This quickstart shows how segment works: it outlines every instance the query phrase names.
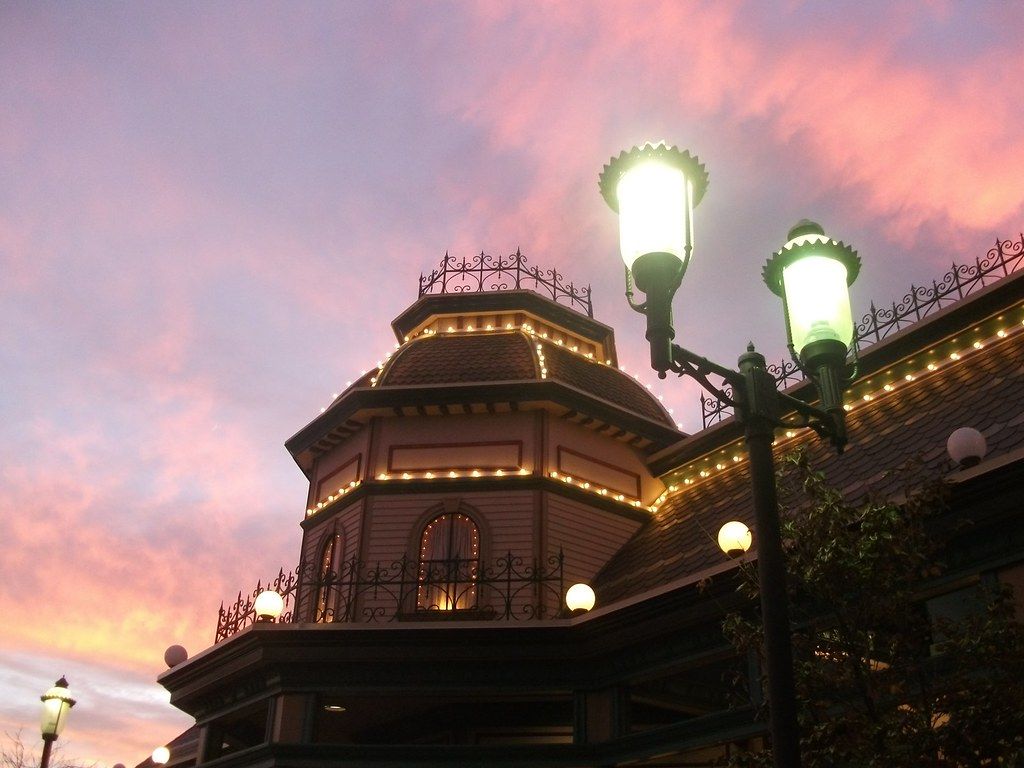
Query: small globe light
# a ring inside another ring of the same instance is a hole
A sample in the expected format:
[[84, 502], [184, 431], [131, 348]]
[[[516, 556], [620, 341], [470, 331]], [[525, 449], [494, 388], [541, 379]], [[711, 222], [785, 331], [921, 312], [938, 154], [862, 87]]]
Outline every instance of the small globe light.
[[170, 760], [170, 750], [165, 746], [159, 746], [153, 750], [151, 757], [152, 762], [157, 765], [164, 765]]
[[959, 465], [965, 468], [977, 465], [984, 457], [987, 451], [987, 446], [984, 436], [976, 429], [969, 427], [962, 427], [951, 433], [946, 443], [947, 451], [952, 459]]
[[594, 607], [596, 600], [596, 596], [593, 589], [589, 585], [582, 583], [578, 583], [573, 585], [567, 590], [565, 599], [567, 608], [573, 612], [585, 612], [590, 610]]
[[723, 552], [730, 557], [734, 558], [743, 555], [750, 547], [752, 543], [752, 534], [750, 530], [744, 523], [737, 521], [731, 521], [722, 526], [718, 535], [718, 543]]
[[47, 692], [40, 697], [43, 704], [43, 708], [41, 716], [41, 732], [44, 739], [56, 739], [61, 733], [66, 723], [69, 712], [75, 701], [69, 696], [67, 680], [62, 676]]
[[263, 621], [276, 621], [280, 616], [283, 611], [284, 605], [284, 601], [280, 594], [273, 590], [267, 590], [260, 593], [256, 598], [254, 605], [254, 609], [258, 620]]
[[171, 645], [165, 650], [164, 657], [164, 661], [168, 668], [172, 668], [182, 663], [187, 660], [188, 656], [186, 649], [180, 645]]

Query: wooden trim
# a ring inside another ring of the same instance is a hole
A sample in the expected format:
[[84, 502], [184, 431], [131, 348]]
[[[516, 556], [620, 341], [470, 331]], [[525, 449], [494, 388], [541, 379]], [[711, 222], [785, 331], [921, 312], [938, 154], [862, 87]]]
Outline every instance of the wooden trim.
[[322, 478], [317, 480], [315, 497], [314, 502], [322, 501], [323, 497], [321, 492], [330, 479], [336, 476], [356, 462], [354, 480], [361, 480], [362, 452], [358, 452], [355, 456], [345, 463], [341, 465], [329, 474]]
[[[407, 471], [470, 471], [474, 469], [489, 470], [517, 471], [523, 464], [524, 445], [522, 440], [511, 440], [509, 441], [482, 441], [451, 443], [392, 444], [388, 449], [387, 468], [388, 473]], [[404, 449], [419, 450], [434, 449], [443, 450], [447, 448], [460, 449], [469, 448], [496, 447], [500, 446], [515, 447], [517, 458], [515, 465], [504, 464], [497, 465], [478, 462], [470, 466], [448, 466], [396, 467], [395, 460], [395, 451]]]
[[[635, 499], [641, 499], [641, 477], [638, 473], [595, 457], [559, 445], [557, 449], [557, 468], [560, 473], [571, 475], [597, 485], [604, 486], [622, 493], [630, 495]], [[634, 490], [620, 486], [616, 487], [604, 480], [600, 480], [583, 475], [577, 471], [565, 471], [562, 459], [563, 453], [573, 455], [587, 462], [606, 467], [616, 472], [630, 477], [634, 483]]]

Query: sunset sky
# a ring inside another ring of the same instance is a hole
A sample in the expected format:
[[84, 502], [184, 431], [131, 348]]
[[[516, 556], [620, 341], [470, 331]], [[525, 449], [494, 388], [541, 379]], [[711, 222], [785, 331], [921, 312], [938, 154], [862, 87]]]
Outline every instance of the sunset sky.
[[[197, 653], [212, 642], [220, 601], [297, 561], [306, 485], [282, 444], [394, 343], [389, 321], [416, 299], [417, 279], [445, 255], [508, 254], [520, 247], [533, 265], [557, 268], [577, 283], [592, 283], [596, 317], [616, 328], [620, 359], [631, 372], [645, 366], [642, 320], [625, 305], [615, 219], [597, 192], [597, 175], [611, 156], [637, 142], [663, 138], [695, 152], [708, 167], [711, 186], [696, 213], [696, 252], [675, 306], [679, 340], [695, 351], [731, 365], [750, 338], [774, 361], [784, 356], [780, 302], [761, 284], [760, 267], [798, 219], [809, 216], [858, 249], [865, 265], [853, 292], [855, 311], [901, 298], [912, 283], [940, 278], [953, 262], [970, 262], [1024, 226], [1024, 10], [1018, 2], [585, 2], [374, 2], [360, 3], [0, 3], [0, 653], [0, 732], [22, 730], [26, 742], [37, 743], [38, 696], [64, 673], [78, 702], [61, 743], [65, 757], [133, 765], [190, 724], [155, 681], [170, 643]], [[695, 386], [643, 373], [688, 431], [701, 425]]]

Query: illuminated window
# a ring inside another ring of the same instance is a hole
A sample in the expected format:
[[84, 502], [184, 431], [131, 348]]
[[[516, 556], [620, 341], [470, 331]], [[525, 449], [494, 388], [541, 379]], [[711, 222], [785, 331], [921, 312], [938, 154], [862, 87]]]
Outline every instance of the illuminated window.
[[426, 524], [420, 538], [417, 602], [417, 608], [421, 610], [461, 610], [475, 608], [477, 603], [477, 582], [479, 570], [479, 531], [476, 524], [468, 515], [458, 513], [440, 515]]
[[314, 620], [319, 623], [326, 623], [334, 621], [335, 616], [336, 588], [338, 580], [343, 549], [342, 535], [336, 533], [327, 537], [321, 548], [321, 553], [318, 559], [319, 563]]

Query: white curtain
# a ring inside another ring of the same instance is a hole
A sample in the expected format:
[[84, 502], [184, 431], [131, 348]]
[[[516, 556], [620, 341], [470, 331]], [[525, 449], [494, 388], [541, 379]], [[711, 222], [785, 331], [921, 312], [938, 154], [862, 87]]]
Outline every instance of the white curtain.
[[479, 532], [473, 520], [465, 515], [457, 513], [441, 515], [427, 524], [421, 537], [419, 579], [421, 583], [418, 590], [417, 607], [421, 609], [449, 610], [475, 607], [479, 551]]

